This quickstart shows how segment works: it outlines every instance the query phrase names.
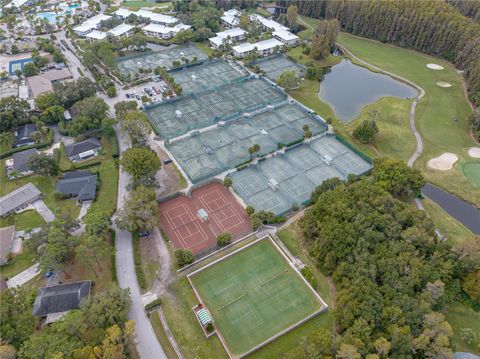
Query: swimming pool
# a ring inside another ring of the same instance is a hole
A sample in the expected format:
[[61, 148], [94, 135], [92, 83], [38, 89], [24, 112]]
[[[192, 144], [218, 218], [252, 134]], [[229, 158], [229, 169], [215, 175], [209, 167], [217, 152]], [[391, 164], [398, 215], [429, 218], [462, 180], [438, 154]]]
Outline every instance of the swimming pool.
[[40, 12], [35, 15], [41, 19], [42, 19], [46, 20], [51, 23], [62, 23], [64, 20], [64, 16], [68, 14], [72, 14], [74, 10], [78, 7], [79, 7], [79, 4], [73, 4], [61, 3], [58, 7], [62, 10], [56, 13], [54, 11], [50, 11]]

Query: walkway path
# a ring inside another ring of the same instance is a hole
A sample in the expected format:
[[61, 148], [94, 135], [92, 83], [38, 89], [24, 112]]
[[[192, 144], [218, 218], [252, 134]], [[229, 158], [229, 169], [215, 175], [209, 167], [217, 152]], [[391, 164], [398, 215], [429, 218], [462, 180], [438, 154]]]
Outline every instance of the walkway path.
[[153, 284], [151, 291], [159, 297], [164, 294], [169, 285], [173, 282], [174, 276], [171, 269], [172, 265], [171, 257], [165, 242], [157, 226], [153, 231], [151, 239], [155, 241], [158, 253], [158, 262], [160, 263], [160, 267], [157, 273], [157, 278]]
[[157, 311], [162, 325], [169, 340], [172, 346], [178, 357], [178, 358], [183, 359], [185, 358], [180, 348], [176, 342], [169, 328], [164, 315], [163, 311], [161, 307], [159, 307]]
[[[425, 91], [419, 86], [413, 82], [405, 78], [398, 75], [382, 69], [363, 60], [354, 55], [345, 47], [337, 42], [336, 45], [345, 52], [349, 54], [353, 58], [357, 61], [365, 65], [390, 76], [398, 79], [408, 84], [417, 89], [418, 95], [412, 103], [410, 111], [410, 127], [415, 137], [417, 143], [417, 147], [415, 151], [409, 159], [407, 163], [409, 167], [413, 167], [415, 162], [423, 152], [423, 142], [421, 137], [415, 126], [415, 111], [417, 104], [425, 95]], [[418, 208], [423, 210], [424, 208], [420, 200], [415, 198], [415, 203]]]
[[46, 222], [51, 222], [55, 219], [55, 215], [53, 213], [46, 205], [44, 201], [40, 199], [32, 203], [32, 205], [35, 209], [43, 218]]
[[8, 280], [7, 281], [7, 287], [10, 288], [18, 287], [24, 284], [40, 274], [39, 266], [39, 262], [30, 267], [13, 277]]

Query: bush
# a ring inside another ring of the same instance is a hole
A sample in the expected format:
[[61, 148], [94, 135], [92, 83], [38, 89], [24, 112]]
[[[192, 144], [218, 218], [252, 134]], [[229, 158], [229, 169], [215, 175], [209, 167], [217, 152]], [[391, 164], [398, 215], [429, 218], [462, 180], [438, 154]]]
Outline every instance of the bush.
[[156, 307], [160, 306], [161, 304], [161, 300], [162, 299], [158, 298], [156, 299], [150, 303], [149, 302], [146, 306], [145, 304], [145, 310], [149, 311]]
[[63, 194], [60, 192], [55, 192], [54, 194], [54, 198], [55, 200], [59, 200], [63, 199]]
[[211, 322], [207, 324], [206, 328], [205, 328], [207, 332], [212, 332], [214, 329], [214, 327], [212, 323]]
[[116, 89], [115, 86], [109, 86], [107, 90], [107, 94], [110, 98], [115, 97], [117, 92], [116, 93]]
[[354, 129], [353, 134], [356, 139], [360, 142], [364, 144], [366, 144], [371, 143], [374, 139], [379, 130], [374, 120], [364, 120]]
[[71, 170], [78, 170], [90, 168], [96, 166], [101, 165], [101, 161], [96, 161], [92, 162], [83, 164], [74, 164], [71, 166]]
[[60, 134], [66, 136], [68, 135], [68, 132], [66, 124], [64, 120], [58, 122], [58, 129]]
[[193, 263], [194, 259], [192, 252], [188, 250], [179, 249], [175, 251], [175, 257], [179, 268], [183, 267], [186, 265]]
[[310, 284], [313, 287], [311, 288], [317, 289], [317, 285], [318, 285], [316, 280], [312, 273], [311, 269], [309, 267], [305, 266], [305, 267], [301, 269], [301, 273], [304, 277]]
[[110, 229], [110, 233], [112, 244], [113, 250], [111, 250], [111, 271], [112, 281], [117, 284], [116, 262], [116, 252], [115, 248], [116, 234], [112, 229]]
[[224, 178], [223, 185], [227, 188], [231, 187], [231, 186], [233, 182], [231, 178], [227, 176], [227, 177]]
[[253, 206], [249, 205], [248, 205], [245, 210], [248, 215], [251, 216], [255, 213], [255, 210]]
[[119, 147], [117, 138], [115, 134], [115, 132], [108, 137], [111, 144], [112, 150], [112, 157], [114, 158], [118, 158], [120, 154], [119, 151]]
[[231, 233], [227, 232], [224, 232], [224, 233], [219, 234], [216, 239], [217, 246], [222, 247], [223, 247], [231, 243], [232, 239], [232, 237]]
[[140, 240], [138, 234], [134, 234], [133, 238], [134, 256], [134, 262], [137, 279], [139, 286], [143, 289], [147, 289], [147, 285], [144, 273], [141, 265]]
[[57, 148], [56, 147], [53, 151], [53, 157], [57, 165], [59, 165], [60, 159], [60, 150]]

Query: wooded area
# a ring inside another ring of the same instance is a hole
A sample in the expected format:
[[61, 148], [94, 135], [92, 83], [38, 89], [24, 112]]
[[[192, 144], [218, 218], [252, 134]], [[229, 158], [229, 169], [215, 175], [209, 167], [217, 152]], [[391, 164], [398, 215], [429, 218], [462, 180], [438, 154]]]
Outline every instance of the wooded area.
[[[439, 1], [434, 2], [409, 0], [403, 1], [333, 1], [325, 0], [311, 1], [301, 0], [295, 2], [300, 14], [315, 18], [338, 19], [343, 30], [356, 35], [412, 49], [443, 58], [455, 64], [459, 69], [464, 71], [470, 98], [475, 105], [480, 106], [480, 25], [467, 16], [478, 17], [478, 11], [460, 2], [455, 2], [455, 6]], [[279, 4], [286, 6], [294, 2], [290, 0], [279, 0]]]

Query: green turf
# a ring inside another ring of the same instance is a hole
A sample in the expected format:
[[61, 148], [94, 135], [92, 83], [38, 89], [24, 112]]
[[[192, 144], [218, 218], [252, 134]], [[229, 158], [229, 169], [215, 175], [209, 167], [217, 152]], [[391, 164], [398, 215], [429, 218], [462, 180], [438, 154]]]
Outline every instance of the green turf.
[[256, 346], [320, 309], [322, 305], [296, 272], [292, 269], [270, 241], [265, 240], [251, 246], [204, 270], [197, 273], [191, 277], [192, 282], [210, 311], [214, 319], [215, 325], [225, 340], [230, 351], [235, 355], [245, 353]]
[[471, 161], [473, 162], [467, 162], [463, 164], [462, 165], [462, 171], [464, 175], [470, 183], [477, 187], [480, 187], [480, 162], [475, 162]]
[[[415, 115], [416, 125], [422, 137], [424, 144], [424, 152], [415, 165], [420, 169], [427, 180], [478, 205], [480, 201], [480, 193], [477, 189], [464, 175], [461, 170], [462, 163], [469, 160], [464, 149], [473, 146], [474, 142], [469, 133], [468, 118], [472, 111], [469, 106], [463, 90], [461, 78], [452, 64], [440, 59], [414, 51], [356, 37], [346, 33], [341, 33], [337, 41], [350, 50], [353, 54], [366, 61], [383, 69], [404, 77], [414, 82], [425, 90], [426, 94], [417, 106]], [[451, 171], [436, 171], [428, 169], [426, 165], [429, 159], [439, 156], [445, 152], [451, 152], [459, 155], [459, 163]], [[443, 66], [444, 70], [438, 71], [430, 70], [425, 66], [429, 63], [435, 63]], [[452, 84], [452, 88], [442, 88], [436, 85], [436, 81], [445, 81]]]
[[[472, 352], [470, 353], [480, 354], [480, 339], [478, 338], [480, 335], [480, 313], [473, 310], [472, 308], [465, 304], [459, 303], [449, 305], [445, 308], [444, 313], [448, 322], [452, 326], [454, 334], [452, 340], [455, 351]], [[477, 343], [471, 344], [466, 343], [465, 341], [461, 339], [460, 330], [463, 328], [471, 328], [477, 335]]]

